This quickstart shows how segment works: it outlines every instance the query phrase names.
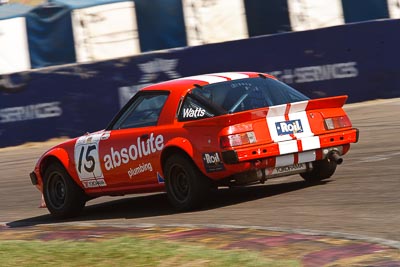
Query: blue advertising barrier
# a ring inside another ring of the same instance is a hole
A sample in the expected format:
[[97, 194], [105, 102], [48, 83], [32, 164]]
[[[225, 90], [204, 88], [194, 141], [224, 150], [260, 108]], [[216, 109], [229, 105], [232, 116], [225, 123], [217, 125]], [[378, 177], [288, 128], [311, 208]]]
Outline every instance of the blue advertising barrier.
[[350, 103], [380, 98], [400, 97], [400, 66], [398, 62], [398, 56], [400, 20], [383, 20], [381, 21], [360, 23], [310, 31], [298, 32], [266, 36], [236, 41], [143, 54], [138, 56], [96, 63], [55, 67], [29, 72], [0, 76], [0, 147], [15, 145], [30, 141], [42, 141], [53, 137], [66, 136], [72, 137], [105, 128], [114, 115], [137, 89], [149, 84], [190, 75], [229, 71], [252, 71], [269, 72], [312, 98], [348, 94]]

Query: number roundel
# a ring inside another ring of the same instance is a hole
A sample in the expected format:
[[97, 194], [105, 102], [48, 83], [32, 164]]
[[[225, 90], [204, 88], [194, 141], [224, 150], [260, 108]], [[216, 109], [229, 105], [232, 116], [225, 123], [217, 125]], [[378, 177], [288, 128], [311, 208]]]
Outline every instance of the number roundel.
[[76, 166], [76, 170], [81, 181], [84, 187], [87, 188], [106, 186], [103, 174], [101, 169], [99, 157], [99, 143], [102, 133], [80, 137], [76, 142], [75, 146], [74, 155]]

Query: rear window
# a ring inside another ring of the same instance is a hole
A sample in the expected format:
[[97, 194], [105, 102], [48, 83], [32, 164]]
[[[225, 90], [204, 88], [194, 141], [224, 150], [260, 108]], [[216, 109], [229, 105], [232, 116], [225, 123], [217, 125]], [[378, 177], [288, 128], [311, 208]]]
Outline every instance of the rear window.
[[[266, 78], [248, 78], [207, 85], [207, 86], [194, 88], [185, 100], [179, 116], [180, 120], [196, 119], [210, 117], [224, 113], [232, 113], [265, 107], [272, 106], [301, 101], [308, 100], [309, 98], [291, 87], [277, 80]], [[198, 100], [202, 100], [201, 103], [193, 99], [194, 96]]]

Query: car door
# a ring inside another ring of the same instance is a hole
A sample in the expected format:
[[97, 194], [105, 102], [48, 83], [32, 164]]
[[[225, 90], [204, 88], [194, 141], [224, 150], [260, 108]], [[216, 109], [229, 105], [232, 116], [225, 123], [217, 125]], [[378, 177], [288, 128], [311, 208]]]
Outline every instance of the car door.
[[144, 186], [162, 182], [160, 175], [161, 170], [160, 161], [161, 151], [164, 146], [164, 137], [161, 131], [157, 126], [159, 117], [162, 109], [168, 97], [168, 92], [147, 92], [141, 93], [128, 103], [128, 107], [125, 107], [122, 113], [116, 118], [107, 131], [107, 136], [102, 138], [99, 147], [100, 160], [104, 176], [108, 187], [113, 188]]

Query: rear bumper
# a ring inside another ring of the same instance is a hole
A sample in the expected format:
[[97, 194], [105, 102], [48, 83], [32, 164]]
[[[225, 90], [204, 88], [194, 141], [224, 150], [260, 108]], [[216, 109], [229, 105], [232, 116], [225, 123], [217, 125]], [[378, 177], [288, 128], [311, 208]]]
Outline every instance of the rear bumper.
[[354, 143], [358, 142], [359, 136], [359, 130], [355, 128], [349, 130], [304, 138], [281, 142], [254, 146], [230, 150], [222, 151], [222, 158], [225, 164], [235, 164], [245, 162], [260, 162], [267, 167], [285, 166], [284, 164], [288, 162], [296, 163], [303, 162], [309, 162], [322, 159], [332, 150], [338, 150], [341, 155], [346, 154], [349, 148], [350, 143]]

